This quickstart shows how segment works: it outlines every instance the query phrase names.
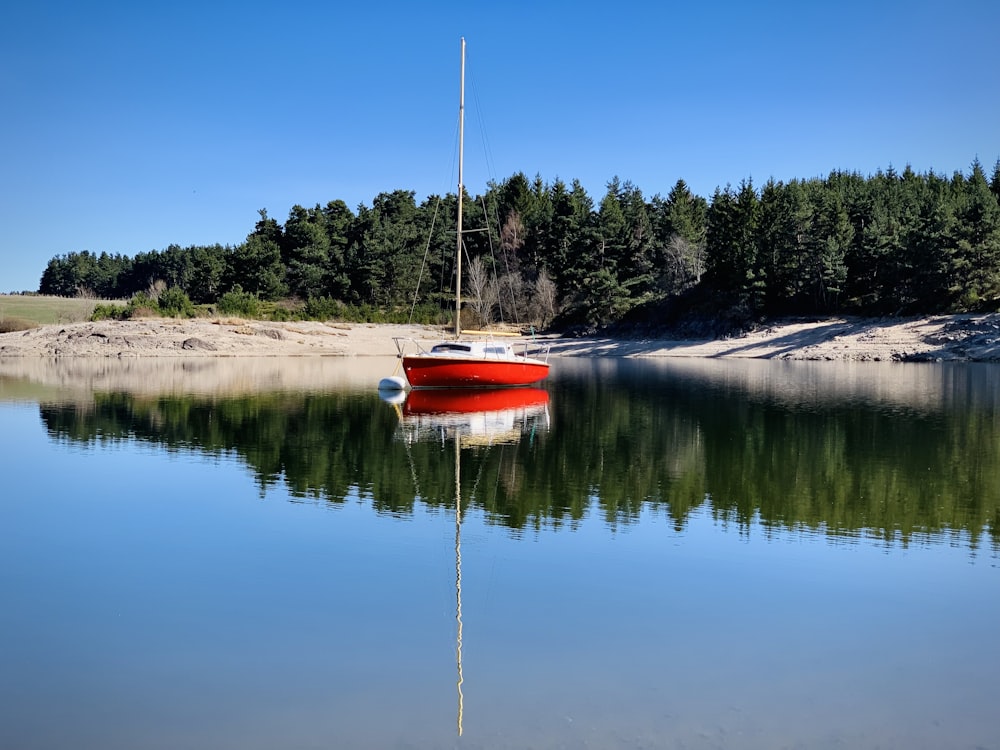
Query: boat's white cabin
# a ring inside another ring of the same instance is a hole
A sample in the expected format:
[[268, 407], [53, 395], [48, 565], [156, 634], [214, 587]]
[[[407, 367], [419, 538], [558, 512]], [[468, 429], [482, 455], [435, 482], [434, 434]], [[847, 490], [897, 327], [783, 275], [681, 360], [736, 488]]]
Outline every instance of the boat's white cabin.
[[437, 344], [431, 348], [430, 353], [440, 355], [455, 355], [482, 358], [499, 358], [503, 359], [516, 357], [515, 353], [510, 345], [502, 342], [480, 341], [450, 341]]
[[423, 342], [409, 338], [397, 337], [394, 338], [400, 357], [404, 356], [406, 345], [410, 344], [416, 349], [415, 353], [406, 356], [449, 358], [464, 358], [480, 360], [535, 361], [544, 361], [538, 357], [546, 359], [550, 348], [546, 346], [530, 348], [534, 342], [518, 341], [461, 339], [442, 341], [436, 343], [428, 349], [424, 348]]

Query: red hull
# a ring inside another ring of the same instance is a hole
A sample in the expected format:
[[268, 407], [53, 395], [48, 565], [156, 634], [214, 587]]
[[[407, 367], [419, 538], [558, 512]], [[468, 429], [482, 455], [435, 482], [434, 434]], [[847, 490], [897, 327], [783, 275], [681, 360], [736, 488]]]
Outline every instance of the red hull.
[[545, 378], [549, 370], [549, 364], [540, 362], [501, 360], [483, 360], [458, 357], [453, 358], [438, 356], [404, 356], [403, 367], [410, 385], [415, 388], [514, 386], [533, 384]]

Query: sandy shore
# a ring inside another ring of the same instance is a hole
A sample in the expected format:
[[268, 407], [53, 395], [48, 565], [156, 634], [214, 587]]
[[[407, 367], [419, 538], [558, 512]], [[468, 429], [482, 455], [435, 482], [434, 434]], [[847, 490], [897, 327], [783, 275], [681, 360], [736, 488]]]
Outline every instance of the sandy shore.
[[[907, 319], [861, 319], [835, 318], [812, 321], [784, 321], [738, 337], [706, 340], [634, 339], [540, 337], [539, 343], [551, 346], [552, 356], [603, 357], [684, 357], [867, 361], [1000, 361], [1000, 314], [939, 316]], [[440, 329], [421, 326], [300, 322], [278, 323], [231, 320], [203, 320], [146, 319], [131, 321], [106, 321], [51, 325], [27, 331], [0, 334], [0, 358], [105, 357], [337, 357], [395, 356], [394, 336], [430, 342], [443, 336]]]

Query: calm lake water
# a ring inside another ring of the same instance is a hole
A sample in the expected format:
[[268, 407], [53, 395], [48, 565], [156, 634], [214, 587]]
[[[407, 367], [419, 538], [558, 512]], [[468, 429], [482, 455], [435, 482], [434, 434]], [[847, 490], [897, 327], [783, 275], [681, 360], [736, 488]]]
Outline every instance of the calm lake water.
[[0, 361], [0, 596], [0, 747], [16, 749], [363, 748], [1000, 748], [1000, 366], [559, 359], [543, 389], [446, 401], [389, 403], [373, 388], [393, 360]]

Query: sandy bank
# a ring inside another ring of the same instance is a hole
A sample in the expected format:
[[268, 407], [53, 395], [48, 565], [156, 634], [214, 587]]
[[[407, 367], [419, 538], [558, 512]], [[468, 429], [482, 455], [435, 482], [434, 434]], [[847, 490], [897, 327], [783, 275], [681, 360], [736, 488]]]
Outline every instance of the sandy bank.
[[[578, 338], [544, 337], [554, 356], [601, 357], [686, 357], [872, 361], [1000, 361], [1000, 314], [939, 316], [907, 319], [860, 319], [836, 318], [814, 321], [784, 321], [738, 337], [709, 340]], [[51, 325], [27, 331], [0, 334], [0, 357], [114, 357], [355, 357], [396, 355], [394, 336], [430, 341], [441, 337], [442, 330], [423, 326], [299, 322], [277, 323], [230, 320], [189, 320], [149, 319], [130, 321], [106, 321]]]

